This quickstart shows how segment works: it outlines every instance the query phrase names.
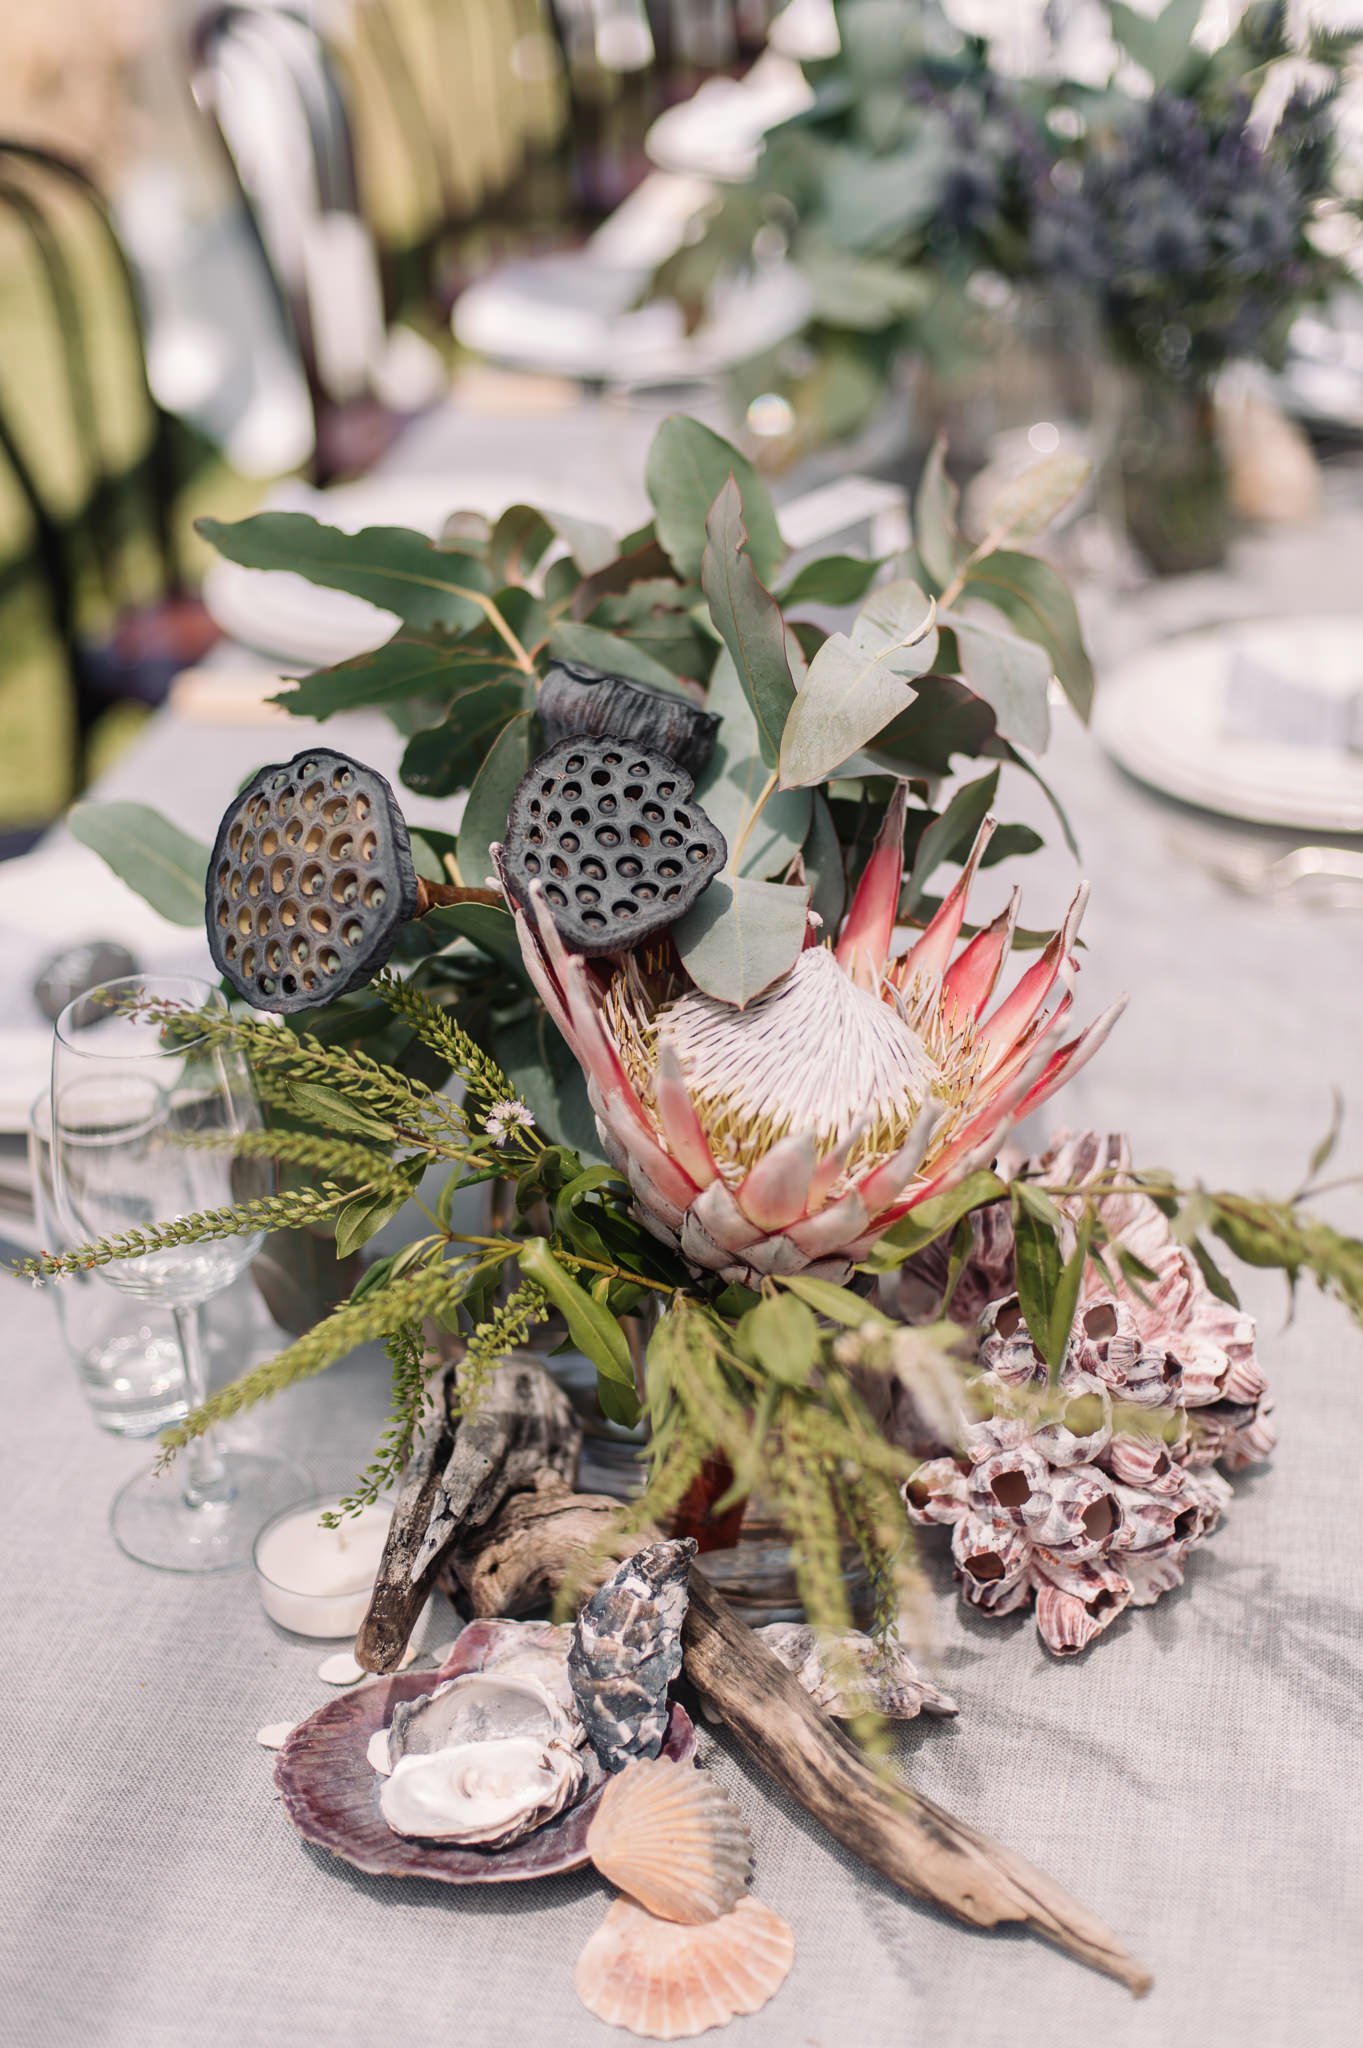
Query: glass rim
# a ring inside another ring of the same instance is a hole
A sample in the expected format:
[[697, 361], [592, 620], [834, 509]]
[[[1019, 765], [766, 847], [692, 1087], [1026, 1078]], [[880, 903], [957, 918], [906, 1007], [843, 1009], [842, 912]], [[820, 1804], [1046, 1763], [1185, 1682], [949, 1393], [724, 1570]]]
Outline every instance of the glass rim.
[[132, 1057], [140, 1059], [179, 1057], [210, 1041], [203, 1032], [172, 1045], [151, 1044], [132, 1053], [126, 1043], [116, 1047], [83, 1042], [75, 1034], [76, 1028], [71, 1023], [72, 1014], [97, 995], [147, 989], [155, 1000], [159, 991], [176, 991], [187, 998], [190, 991], [202, 991], [202, 999], [187, 1004], [194, 1009], [213, 1009], [226, 1016], [229, 1009], [220, 987], [202, 976], [135, 974], [111, 979], [73, 998], [63, 1007], [53, 1025], [55, 1040], [68, 1050], [84, 1058], [126, 1062]]

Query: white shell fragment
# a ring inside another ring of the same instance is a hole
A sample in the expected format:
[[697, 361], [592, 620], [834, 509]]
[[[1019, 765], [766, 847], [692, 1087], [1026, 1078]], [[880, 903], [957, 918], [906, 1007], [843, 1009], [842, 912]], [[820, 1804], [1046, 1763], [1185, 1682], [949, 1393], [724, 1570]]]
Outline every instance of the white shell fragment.
[[663, 1758], [634, 1761], [608, 1782], [587, 1835], [587, 1851], [600, 1873], [656, 1916], [684, 1924], [699, 1924], [728, 1913], [744, 1894], [751, 1870], [751, 1833], [737, 1805], [709, 1773]]
[[339, 1652], [324, 1657], [317, 1669], [317, 1676], [329, 1685], [346, 1686], [354, 1684], [366, 1675], [365, 1668], [358, 1663], [350, 1652]]
[[690, 2038], [764, 2006], [788, 1976], [795, 1952], [790, 1924], [751, 1896], [744, 1896], [730, 1913], [698, 1925], [684, 1925], [656, 1918], [627, 1898], [616, 1900], [582, 1952], [575, 1973], [575, 1989], [586, 2008], [608, 2024], [624, 2027], [647, 2038], [669, 2041]]
[[868, 1712], [890, 1719], [910, 1720], [922, 1712], [945, 1717], [959, 1712], [956, 1701], [920, 1675], [908, 1652], [898, 1643], [880, 1644], [858, 1630], [817, 1636], [807, 1625], [777, 1622], [757, 1629], [759, 1639], [795, 1677], [815, 1702], [834, 1718], [849, 1719]]
[[634, 1758], [656, 1758], [662, 1748], [668, 1717], [668, 1690], [682, 1663], [681, 1627], [687, 1609], [689, 1568], [698, 1546], [693, 1538], [656, 1542], [627, 1559], [582, 1608], [575, 1627], [568, 1667], [578, 1714], [595, 1753], [606, 1770], [616, 1773]]
[[403, 1836], [491, 1847], [508, 1845], [561, 1812], [582, 1782], [583, 1764], [575, 1749], [556, 1738], [546, 1743], [533, 1736], [522, 1735], [466, 1743], [426, 1753], [409, 1753], [398, 1759], [380, 1792], [380, 1807], [388, 1826]]
[[392, 1769], [389, 1757], [389, 1730], [385, 1727], [376, 1730], [369, 1740], [366, 1751], [367, 1760], [371, 1768], [380, 1775], [388, 1776]]
[[281, 1721], [276, 1723], [266, 1724], [257, 1729], [255, 1739], [262, 1747], [273, 1750], [282, 1748], [295, 1724]]

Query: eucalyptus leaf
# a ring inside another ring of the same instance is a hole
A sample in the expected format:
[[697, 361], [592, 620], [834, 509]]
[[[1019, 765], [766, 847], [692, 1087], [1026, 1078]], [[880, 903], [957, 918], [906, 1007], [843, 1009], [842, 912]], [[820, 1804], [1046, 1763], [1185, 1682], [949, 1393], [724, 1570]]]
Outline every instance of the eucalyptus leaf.
[[156, 810], [137, 802], [78, 803], [68, 812], [67, 825], [75, 838], [101, 857], [113, 872], [167, 920], [181, 926], [203, 926], [205, 911], [205, 886], [212, 848], [191, 837]]
[[500, 678], [461, 692], [452, 714], [437, 725], [414, 732], [404, 752], [400, 772], [402, 783], [418, 794], [431, 797], [446, 797], [471, 786], [479, 775], [497, 739], [517, 717], [524, 696], [520, 682]]
[[779, 607], [759, 579], [747, 548], [748, 540], [737, 481], [730, 474], [717, 494], [706, 523], [707, 538], [702, 561], [702, 581], [711, 616], [732, 658], [755, 723], [762, 757], [770, 769], [778, 762], [782, 734], [796, 697], [787, 654], [785, 626]]
[[558, 658], [684, 695], [678, 676], [629, 640], [582, 622], [557, 619], [550, 628], [550, 652]]
[[803, 564], [779, 594], [782, 607], [804, 602], [842, 606], [858, 602], [872, 585], [881, 566], [881, 560], [848, 555], [829, 555]]
[[1203, 10], [1203, 0], [1169, 0], [1161, 12], [1153, 17], [1119, 0], [1107, 0], [1109, 17], [1114, 36], [1129, 56], [1149, 73], [1157, 92], [1171, 87], [1191, 60], [1197, 59], [1192, 40]]
[[969, 595], [983, 598], [1006, 616], [1015, 630], [1047, 651], [1055, 673], [1073, 707], [1085, 722], [1091, 714], [1095, 678], [1072, 594], [1063, 578], [1049, 563], [1024, 552], [999, 550], [970, 566], [964, 588]]
[[1049, 738], [1048, 689], [1052, 665], [1047, 653], [1031, 641], [997, 630], [954, 612], [941, 614], [945, 624], [949, 624], [957, 640], [962, 675], [972, 691], [994, 709], [999, 736], [1036, 753], [1044, 752]]
[[[741, 686], [732, 657], [725, 647], [716, 660], [706, 698], [706, 708], [721, 718], [713, 752], [696, 785], [696, 797], [730, 848], [731, 859], [745, 825], [769, 777], [761, 752], [757, 728]], [[765, 804], [746, 841], [737, 872], [762, 880], [781, 875], [802, 847], [811, 826], [812, 793], [807, 790], [775, 793]]]
[[976, 759], [995, 731], [994, 711], [954, 677], [933, 672], [916, 679], [914, 700], [876, 735], [867, 752], [875, 764], [899, 775], [914, 772], [949, 775], [956, 754]]
[[714, 501], [731, 475], [741, 500], [751, 562], [760, 582], [769, 586], [787, 552], [767, 488], [750, 462], [721, 437], [694, 419], [674, 414], [661, 423], [649, 448], [645, 472], [646, 490], [655, 509], [657, 537], [684, 580], [699, 580], [706, 545], [707, 523]]
[[615, 537], [605, 525], [582, 518], [558, 512], [546, 507], [543, 515], [569, 550], [573, 562], [584, 576], [594, 575], [624, 550], [624, 542], [618, 545]]
[[293, 715], [323, 721], [339, 712], [366, 706], [383, 706], [412, 699], [446, 697], [505, 681], [520, 689], [524, 674], [508, 655], [454, 640], [442, 633], [419, 635], [404, 627], [382, 647], [326, 669], [309, 674], [271, 700]]
[[937, 636], [932, 627], [933, 606], [917, 584], [902, 580], [875, 591], [848, 634], [831, 634], [813, 657], [786, 724], [781, 753], [781, 782], [786, 789], [822, 781], [913, 705], [915, 693], [909, 680], [930, 670], [937, 656]]
[[469, 791], [459, 833], [458, 865], [467, 887], [483, 887], [493, 872], [489, 848], [504, 838], [512, 793], [529, 768], [537, 748], [534, 736], [534, 714], [523, 711], [510, 719], [496, 739]]
[[444, 943], [459, 938], [467, 939], [491, 958], [512, 969], [519, 976], [525, 972], [511, 912], [501, 907], [478, 902], [440, 906], [427, 912], [422, 921], [423, 928], [433, 933]]
[[1024, 540], [1040, 536], [1083, 489], [1092, 475], [1092, 463], [1086, 458], [1062, 451], [1041, 459], [1001, 488], [985, 508], [983, 519], [987, 537], [983, 545], [991, 550], [1006, 540]]
[[314, 584], [346, 591], [392, 613], [418, 631], [440, 628], [459, 634], [477, 626], [488, 614], [492, 580], [486, 568], [471, 554], [443, 552], [421, 533], [398, 527], [375, 527], [351, 535], [298, 512], [266, 512], [231, 525], [205, 518], [196, 522], [196, 530], [226, 558], [244, 567], [296, 573]]
[[805, 876], [811, 890], [810, 909], [821, 917], [824, 934], [836, 935], [846, 904], [847, 892], [843, 852], [823, 790], [815, 789], [812, 793], [810, 828], [802, 850]]
[[966, 551], [956, 526], [956, 516], [959, 494], [945, 470], [945, 438], [939, 435], [935, 441], [922, 471], [914, 504], [914, 538], [918, 554], [926, 570], [940, 591], [953, 579]]
[[493, 573], [502, 583], [526, 584], [556, 539], [556, 530], [544, 514], [532, 507], [518, 504], [510, 507], [498, 518], [490, 539], [489, 560]]
[[808, 890], [726, 875], [713, 881], [693, 909], [671, 929], [672, 940], [693, 981], [709, 995], [742, 1008], [793, 966], [805, 940]]

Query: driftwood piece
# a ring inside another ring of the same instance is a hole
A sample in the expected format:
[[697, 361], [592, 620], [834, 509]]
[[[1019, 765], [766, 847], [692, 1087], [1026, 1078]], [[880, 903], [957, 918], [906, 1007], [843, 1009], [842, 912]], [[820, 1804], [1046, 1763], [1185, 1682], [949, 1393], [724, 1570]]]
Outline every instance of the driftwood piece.
[[[849, 1849], [897, 1885], [979, 1928], [1018, 1922], [1077, 1958], [1119, 1979], [1140, 1997], [1153, 1981], [1104, 1924], [1027, 1861], [909, 1789], [886, 1782], [694, 1567], [684, 1637], [686, 1674], [755, 1762]], [[515, 1614], [548, 1600], [567, 1571], [580, 1565], [583, 1546], [598, 1539], [619, 1504], [550, 1487], [533, 1496], [512, 1499], [490, 1526], [460, 1542], [458, 1580], [478, 1614]]]
[[446, 1559], [444, 1574], [455, 1596], [467, 1601], [477, 1616], [513, 1617], [546, 1608], [571, 1572], [582, 1571], [586, 1558], [597, 1559], [579, 1584], [584, 1601], [616, 1568], [616, 1564], [659, 1536], [651, 1527], [622, 1538], [612, 1538], [622, 1503], [612, 1497], [578, 1494], [546, 1475], [534, 1491], [510, 1498], [490, 1527], [456, 1543]]
[[457, 1368], [452, 1366], [440, 1382], [438, 1419], [433, 1421], [421, 1450], [412, 1462], [397, 1500], [371, 1600], [355, 1644], [356, 1660], [373, 1672], [388, 1672], [398, 1665], [444, 1554], [459, 1535], [484, 1528], [509, 1496], [535, 1486], [545, 1476], [564, 1486], [574, 1478], [583, 1434], [570, 1403], [537, 1359], [527, 1353], [514, 1353], [492, 1373], [476, 1408], [466, 1418], [457, 1414]]

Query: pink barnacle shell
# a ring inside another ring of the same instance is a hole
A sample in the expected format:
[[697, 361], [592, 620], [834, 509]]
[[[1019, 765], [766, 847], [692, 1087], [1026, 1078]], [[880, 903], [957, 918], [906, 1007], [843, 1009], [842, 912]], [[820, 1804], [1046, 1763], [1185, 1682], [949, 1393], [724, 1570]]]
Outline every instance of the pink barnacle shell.
[[1175, 1589], [1183, 1583], [1185, 1559], [1191, 1546], [1188, 1542], [1174, 1541], [1149, 1550], [1134, 1551], [1123, 1557], [1123, 1570], [1130, 1586], [1130, 1605], [1137, 1607], [1151, 1606], [1165, 1592]]
[[[1197, 1534], [1199, 1516], [1196, 1504], [1187, 1499], [1119, 1485], [1114, 1488], [1122, 1511], [1121, 1527], [1114, 1533], [1112, 1544], [1113, 1553], [1145, 1553], [1176, 1543], [1188, 1542]], [[1124, 1555], [1123, 1570], [1127, 1561]]]
[[1124, 1303], [1102, 1299], [1087, 1307], [1080, 1318], [1080, 1334], [1074, 1348], [1077, 1367], [1103, 1381], [1115, 1399], [1134, 1405], [1150, 1407], [1170, 1405], [1179, 1399], [1182, 1375], [1179, 1361], [1170, 1350], [1143, 1342], [1135, 1316]]
[[1061, 1370], [1060, 1385], [1068, 1400], [1062, 1416], [1035, 1429], [1032, 1442], [1053, 1467], [1070, 1467], [1094, 1462], [1111, 1438], [1111, 1400], [1100, 1379], [1081, 1370], [1071, 1355]]
[[1011, 1295], [990, 1304], [981, 1317], [978, 1328], [980, 1343], [978, 1361], [982, 1370], [993, 1374], [1006, 1386], [1024, 1385], [1047, 1376], [1046, 1363], [1036, 1349], [1022, 1317], [1017, 1296]]
[[1114, 1434], [1105, 1449], [1099, 1455], [1099, 1462], [1120, 1484], [1156, 1491], [1177, 1492], [1182, 1484], [1181, 1468], [1175, 1459], [1175, 1448], [1158, 1436], [1125, 1431]]
[[979, 1465], [1001, 1452], [1015, 1449], [1030, 1442], [1032, 1432], [1029, 1419], [1000, 1410], [985, 1420], [969, 1425], [966, 1434], [966, 1448], [972, 1464]]
[[1049, 1507], [1051, 1475], [1043, 1457], [1028, 1442], [997, 1452], [976, 1465], [968, 1481], [971, 1507], [984, 1516], [1002, 1517], [1020, 1529], [1044, 1518]]
[[1122, 1528], [1122, 1505], [1112, 1481], [1093, 1465], [1060, 1470], [1052, 1474], [1050, 1498], [1044, 1513], [1030, 1512], [1025, 1517], [1031, 1539], [1045, 1555], [1076, 1564], [1100, 1556]]
[[922, 1462], [903, 1486], [903, 1497], [910, 1520], [919, 1526], [955, 1522], [967, 1512], [967, 1477], [959, 1464], [948, 1456]]
[[1032, 1548], [1023, 1532], [1004, 1521], [990, 1519], [970, 1511], [957, 1522], [952, 1533], [952, 1553], [959, 1570], [963, 1596], [973, 1604], [995, 1614], [1004, 1614], [1025, 1603], [1029, 1593], [1028, 1569]]
[[1235, 1430], [1226, 1441], [1221, 1460], [1227, 1471], [1234, 1473], [1268, 1457], [1277, 1442], [1277, 1429], [1273, 1419], [1274, 1403], [1270, 1400], [1261, 1400], [1257, 1406], [1253, 1421]]
[[1037, 1559], [1032, 1570], [1037, 1590], [1037, 1626], [1044, 1642], [1056, 1655], [1072, 1655], [1081, 1650], [1116, 1619], [1131, 1599], [1131, 1584], [1123, 1573], [1091, 1561], [1071, 1566]]

